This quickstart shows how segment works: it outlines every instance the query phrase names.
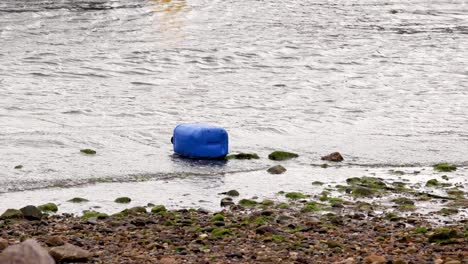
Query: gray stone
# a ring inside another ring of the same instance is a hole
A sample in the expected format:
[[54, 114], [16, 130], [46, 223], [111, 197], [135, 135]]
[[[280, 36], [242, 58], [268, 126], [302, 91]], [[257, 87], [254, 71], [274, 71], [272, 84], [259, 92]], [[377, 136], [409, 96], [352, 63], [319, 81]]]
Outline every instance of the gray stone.
[[20, 209], [24, 217], [25, 218], [29, 220], [39, 220], [41, 219], [43, 214], [42, 213], [37, 207], [30, 205], [29, 205]]
[[277, 166], [274, 166], [268, 169], [267, 172], [271, 174], [282, 174], [282, 173], [286, 172], [286, 168], [284, 168], [284, 167], [280, 165], [275, 165]]
[[35, 240], [26, 240], [20, 244], [9, 247], [3, 251], [0, 255], [0, 263], [5, 264], [54, 264], [55, 262], [52, 257], [48, 254], [46, 250], [41, 247]]
[[90, 252], [79, 247], [75, 246], [71, 244], [64, 244], [66, 245], [51, 248], [49, 252], [52, 257], [58, 262], [80, 262], [89, 260], [92, 256]]

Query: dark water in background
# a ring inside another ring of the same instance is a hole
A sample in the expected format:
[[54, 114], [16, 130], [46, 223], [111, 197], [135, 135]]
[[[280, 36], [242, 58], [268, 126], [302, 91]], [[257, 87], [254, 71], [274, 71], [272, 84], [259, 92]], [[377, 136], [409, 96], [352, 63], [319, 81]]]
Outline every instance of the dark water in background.
[[[245, 0], [241, 1], [211, 0], [125, 0], [103, 1], [77, 0], [0, 0], [0, 192], [39, 187], [70, 185], [91, 181], [123, 181], [143, 178], [178, 177], [190, 173], [215, 174], [262, 169], [270, 163], [265, 159], [252, 162], [231, 162], [227, 165], [201, 166], [171, 158], [170, 136], [174, 125], [183, 122], [202, 121], [226, 126], [230, 134], [231, 151], [255, 152], [265, 156], [273, 149], [287, 149], [302, 155], [291, 167], [320, 163], [319, 156], [340, 149], [348, 162], [362, 165], [419, 163], [425, 165], [444, 160], [460, 164], [468, 162], [468, 5], [463, 1], [303, 1]], [[98, 155], [91, 157], [79, 154], [79, 149], [88, 147], [98, 150]], [[25, 165], [21, 170], [12, 169], [19, 164]]]

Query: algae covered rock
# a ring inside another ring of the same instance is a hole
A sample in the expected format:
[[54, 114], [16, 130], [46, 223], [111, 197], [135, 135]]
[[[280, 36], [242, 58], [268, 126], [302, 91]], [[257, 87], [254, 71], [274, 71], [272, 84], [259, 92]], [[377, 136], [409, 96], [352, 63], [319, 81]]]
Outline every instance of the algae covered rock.
[[221, 199], [220, 204], [221, 207], [225, 207], [230, 206], [236, 204], [233, 201], [233, 199], [229, 197], [224, 197], [226, 198]]
[[258, 203], [256, 201], [248, 199], [243, 199], [239, 201], [239, 205], [247, 207], [256, 206]]
[[81, 203], [88, 202], [89, 200], [84, 198], [78, 197], [74, 197], [76, 198], [73, 198], [69, 200], [68, 201], [68, 202], [75, 203]]
[[47, 204], [40, 205], [37, 207], [40, 211], [45, 213], [52, 212], [57, 212], [58, 210], [58, 206], [54, 203], [45, 203]]
[[81, 149], [80, 152], [88, 155], [93, 155], [97, 153], [95, 150], [91, 149]]
[[269, 154], [268, 158], [271, 160], [280, 161], [286, 160], [299, 157], [299, 155], [294, 153], [283, 151], [275, 151], [270, 154]]
[[338, 152], [334, 152], [330, 154], [325, 156], [321, 157], [321, 160], [331, 161], [336, 162], [340, 162], [344, 160], [344, 159], [340, 153]]
[[118, 198], [117, 198], [113, 201], [116, 203], [130, 203], [131, 201], [132, 200], [128, 197], [120, 197]]
[[271, 174], [281, 174], [287, 171], [284, 167], [280, 165], [275, 165], [277, 166], [274, 166], [268, 169], [267, 172]]
[[165, 211], [167, 211], [166, 207], [163, 205], [157, 205], [155, 206], [151, 209], [152, 214], [153, 213], [167, 212]]
[[257, 154], [253, 153], [239, 153], [237, 154], [231, 154], [226, 156], [227, 161], [228, 160], [233, 159], [243, 160], [258, 159], [260, 158]]
[[7, 209], [0, 217], [0, 219], [18, 219], [23, 218], [23, 215], [21, 211], [16, 209]]
[[23, 165], [17, 165], [13, 168], [16, 169], [18, 170], [23, 168]]
[[308, 198], [307, 197], [307, 196], [299, 192], [289, 192], [285, 194], [285, 197], [293, 200], [302, 199]]
[[93, 218], [100, 219], [104, 219], [108, 218], [108, 216], [107, 214], [95, 211], [84, 211], [83, 214], [82, 218], [87, 219]]
[[441, 163], [433, 165], [434, 170], [441, 172], [451, 172], [457, 170], [457, 167], [454, 165], [447, 163]]
[[236, 197], [240, 195], [240, 193], [236, 190], [229, 190], [228, 192], [222, 193], [229, 196]]

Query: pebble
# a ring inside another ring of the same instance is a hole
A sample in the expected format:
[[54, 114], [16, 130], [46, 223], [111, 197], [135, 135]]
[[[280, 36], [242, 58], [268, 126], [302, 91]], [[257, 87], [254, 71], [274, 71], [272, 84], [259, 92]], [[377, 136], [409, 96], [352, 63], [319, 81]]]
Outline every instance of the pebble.
[[364, 263], [367, 264], [383, 264], [387, 262], [385, 257], [380, 255], [370, 255], [364, 259]]

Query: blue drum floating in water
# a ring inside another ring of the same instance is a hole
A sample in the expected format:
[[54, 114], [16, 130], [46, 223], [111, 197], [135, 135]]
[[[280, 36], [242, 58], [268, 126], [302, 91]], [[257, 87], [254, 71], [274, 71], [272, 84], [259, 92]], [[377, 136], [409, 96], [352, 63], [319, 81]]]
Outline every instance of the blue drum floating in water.
[[193, 124], [182, 124], [177, 126], [174, 130], [172, 141], [175, 153], [188, 158], [209, 159], [216, 159], [225, 157], [228, 153], [228, 132], [223, 128], [206, 124], [195, 123]]

